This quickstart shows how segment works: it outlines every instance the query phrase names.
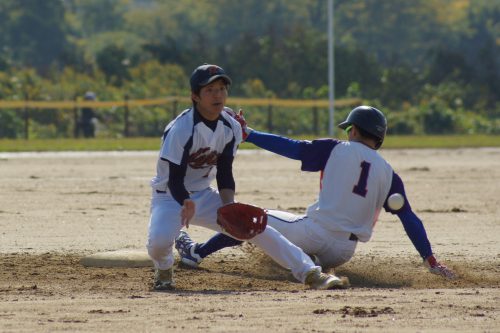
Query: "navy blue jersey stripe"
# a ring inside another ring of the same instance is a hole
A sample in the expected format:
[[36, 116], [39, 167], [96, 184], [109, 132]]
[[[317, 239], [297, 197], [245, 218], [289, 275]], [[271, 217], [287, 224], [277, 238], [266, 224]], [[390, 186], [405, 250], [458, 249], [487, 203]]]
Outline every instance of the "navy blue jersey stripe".
[[[165, 139], [168, 134], [170, 130], [170, 128], [168, 128], [168, 129], [164, 131], [162, 138], [162, 142], [166, 140]], [[188, 109], [186, 110], [177, 117], [176, 120], [179, 118], [187, 115], [191, 109]]]
[[[223, 124], [224, 125], [232, 129], [231, 123], [221, 115], [219, 116], [219, 120], [221, 120]], [[224, 110], [223, 112], [225, 112]]]
[[164, 142], [170, 130], [170, 128], [164, 132], [162, 138], [162, 142]]
[[297, 219], [291, 221], [282, 219], [275, 215], [272, 215], [274, 214], [268, 212], [267, 215], [272, 217], [277, 220], [284, 223], [291, 224], [299, 222], [303, 220], [306, 216], [303, 216]]
[[[187, 168], [187, 163], [189, 155], [189, 152], [193, 144], [193, 140], [195, 128], [196, 124], [193, 124], [191, 135], [188, 140], [184, 146], [184, 150], [183, 155], [181, 162], [181, 166], [182, 166], [185, 168]], [[193, 113], [196, 114], [196, 112]]]
[[201, 116], [197, 110], [196, 109], [192, 109], [193, 111], [193, 126], [195, 126], [199, 123], [204, 121], [203, 120]]

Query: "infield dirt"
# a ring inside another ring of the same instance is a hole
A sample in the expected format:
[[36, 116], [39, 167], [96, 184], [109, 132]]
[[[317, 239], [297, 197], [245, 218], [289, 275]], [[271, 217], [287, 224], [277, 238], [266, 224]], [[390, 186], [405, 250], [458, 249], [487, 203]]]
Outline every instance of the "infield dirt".
[[[0, 154], [0, 332], [354, 332], [500, 332], [500, 148], [445, 150], [381, 150], [382, 154], [403, 178], [412, 207], [423, 221], [436, 255], [458, 273], [458, 280], [448, 281], [427, 272], [397, 217], [382, 212], [371, 242], [359, 244], [353, 261], [336, 269], [337, 274], [349, 277], [353, 288], [340, 291], [313, 291], [296, 282], [288, 271], [277, 266], [259, 250], [247, 245], [224, 250], [206, 259], [198, 270], [175, 266], [177, 290], [170, 292], [151, 292], [152, 268], [107, 268], [83, 267], [79, 261], [83, 256], [98, 252], [125, 249], [144, 249], [149, 215], [150, 180], [155, 170], [156, 152], [128, 153], [80, 153]], [[236, 157], [234, 166], [238, 201], [300, 213], [315, 199], [319, 184], [319, 174], [299, 172], [300, 163], [267, 153], [244, 151]], [[212, 231], [193, 226], [189, 230], [194, 239], [203, 241], [212, 235]]]

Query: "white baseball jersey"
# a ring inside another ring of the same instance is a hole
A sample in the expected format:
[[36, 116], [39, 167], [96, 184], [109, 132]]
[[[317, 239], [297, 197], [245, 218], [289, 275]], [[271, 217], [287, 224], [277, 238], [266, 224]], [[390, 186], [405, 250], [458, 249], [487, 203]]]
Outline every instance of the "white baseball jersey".
[[180, 214], [182, 204], [175, 200], [169, 190], [168, 184], [170, 168], [170, 162], [178, 165], [186, 170], [183, 183], [191, 198], [196, 204], [196, 213], [191, 223], [206, 226], [217, 230], [216, 217], [216, 210], [222, 203], [218, 192], [209, 186], [216, 176], [217, 157], [226, 149], [232, 149], [232, 152], [224, 151], [234, 156], [238, 145], [241, 141], [241, 125], [223, 111], [214, 128], [209, 128], [198, 113], [191, 108], [183, 112], [166, 126], [157, 164], [157, 174], [151, 181], [152, 188], [151, 213], [147, 244], [148, 252], [157, 268], [165, 269], [171, 266], [175, 260], [172, 251], [172, 245], [182, 226]]
[[232, 155], [236, 154], [237, 147], [242, 141], [241, 125], [224, 111], [223, 111], [214, 131], [206, 126], [195, 111], [191, 108], [186, 110], [170, 123], [166, 127], [157, 165], [157, 174], [151, 181], [151, 186], [156, 190], [168, 192], [169, 165], [166, 161], [179, 165], [187, 162], [186, 174], [184, 182], [187, 191], [192, 192], [203, 190], [210, 186], [216, 175], [217, 156], [221, 154], [228, 143], [235, 139]]
[[[391, 166], [374, 150], [358, 142], [348, 142], [335, 139], [320, 139], [312, 141], [299, 141], [267, 133], [252, 131], [246, 141], [273, 152], [302, 162], [301, 170], [312, 172], [321, 171], [321, 185], [318, 201], [309, 206], [304, 217], [287, 212], [268, 210], [268, 226], [272, 226], [288, 239], [309, 254], [313, 254], [324, 267], [336, 267], [350, 260], [355, 250], [358, 239], [365, 242], [370, 239], [374, 225], [382, 208], [399, 217], [409, 237], [423, 259], [433, 254], [422, 221], [414, 214], [405, 193], [404, 185], [400, 177], [393, 171]], [[403, 207], [397, 210], [391, 209], [387, 203], [388, 196], [393, 193], [399, 193], [405, 198]]]
[[306, 215], [310, 217], [314, 222], [322, 225], [326, 230], [335, 231], [343, 231], [355, 234], [360, 240], [365, 242], [370, 239], [374, 225], [383, 206], [390, 189], [393, 175], [393, 168], [374, 150], [361, 143], [349, 141], [339, 141], [332, 150], [322, 174], [321, 187], [318, 200], [308, 207]]

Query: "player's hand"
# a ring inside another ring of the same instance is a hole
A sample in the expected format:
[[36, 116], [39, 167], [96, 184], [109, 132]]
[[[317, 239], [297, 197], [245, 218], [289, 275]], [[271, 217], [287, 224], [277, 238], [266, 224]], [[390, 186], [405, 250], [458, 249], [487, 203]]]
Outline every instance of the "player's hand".
[[438, 275], [439, 275], [448, 279], [455, 279], [456, 275], [453, 271], [443, 264], [437, 261], [433, 254], [424, 260], [424, 264], [428, 269], [431, 273]]
[[189, 223], [192, 218], [194, 217], [195, 211], [195, 204], [193, 200], [189, 199], [185, 199], [181, 210], [181, 224], [187, 228], [189, 227]]
[[247, 123], [244, 117], [242, 108], [240, 109], [238, 113], [235, 113], [234, 111], [230, 113], [228, 112], [236, 121], [238, 121], [242, 129], [242, 136], [244, 142], [250, 133], [251, 133], [252, 129], [247, 126]]

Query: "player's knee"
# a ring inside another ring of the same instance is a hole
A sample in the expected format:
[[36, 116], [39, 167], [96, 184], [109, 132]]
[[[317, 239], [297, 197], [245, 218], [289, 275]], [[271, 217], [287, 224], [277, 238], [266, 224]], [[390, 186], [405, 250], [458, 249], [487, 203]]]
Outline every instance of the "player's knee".
[[150, 257], [155, 260], [159, 260], [173, 251], [172, 250], [174, 244], [174, 240], [169, 239], [165, 237], [153, 237], [149, 239], [147, 245], [147, 250]]
[[171, 267], [174, 261], [172, 250], [167, 248], [155, 247], [157, 248], [147, 246], [148, 253], [156, 268], [165, 269]]

